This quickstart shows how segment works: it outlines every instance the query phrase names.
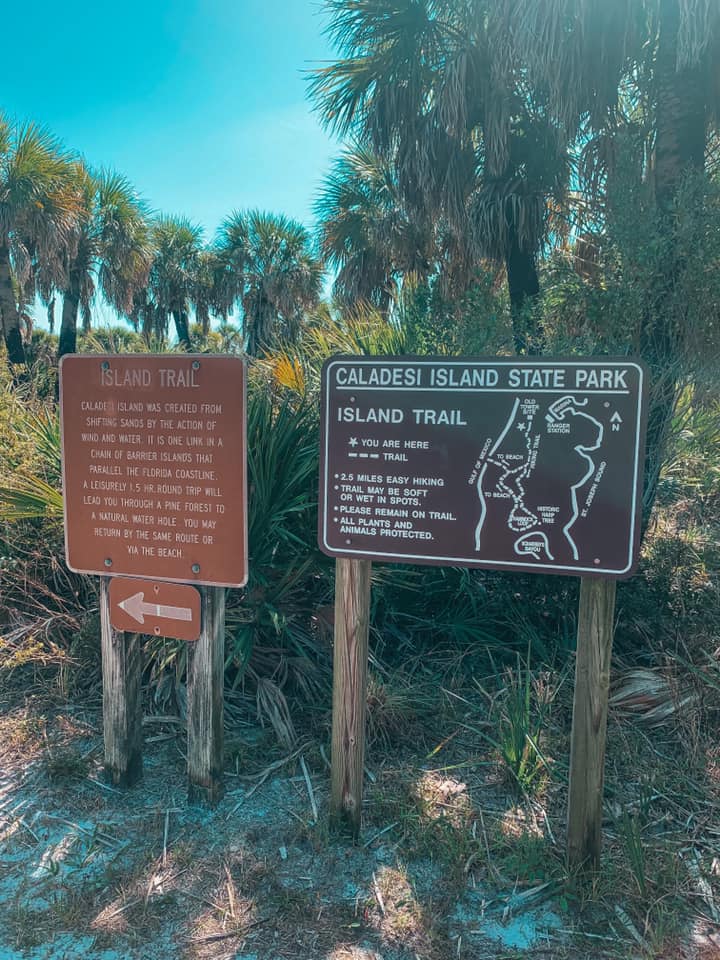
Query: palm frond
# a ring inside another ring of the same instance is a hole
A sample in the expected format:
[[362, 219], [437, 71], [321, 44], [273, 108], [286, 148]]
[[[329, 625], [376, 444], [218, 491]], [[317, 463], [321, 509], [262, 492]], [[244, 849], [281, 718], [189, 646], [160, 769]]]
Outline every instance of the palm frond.
[[305, 314], [318, 303], [323, 269], [306, 228], [292, 219], [257, 210], [234, 211], [222, 224], [217, 239], [218, 260], [216, 269], [218, 296], [226, 313], [237, 304], [242, 312], [248, 352], [255, 355], [279, 336], [296, 339]]
[[29, 519], [57, 520], [63, 517], [63, 501], [62, 492], [38, 476], [21, 476], [13, 479], [10, 484], [0, 484], [0, 519], [7, 522]]

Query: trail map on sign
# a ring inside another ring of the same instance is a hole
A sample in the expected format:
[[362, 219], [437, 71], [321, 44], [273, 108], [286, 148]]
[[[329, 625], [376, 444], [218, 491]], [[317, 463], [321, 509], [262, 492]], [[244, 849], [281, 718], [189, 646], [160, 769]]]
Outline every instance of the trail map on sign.
[[[580, 560], [578, 544], [573, 537], [573, 528], [580, 516], [588, 516], [596, 492], [602, 480], [606, 463], [601, 460], [604, 424], [583, 410], [588, 401], [567, 396], [547, 406], [535, 402], [516, 399], [503, 431], [487, 452], [481, 455], [482, 462], [476, 483], [480, 505], [480, 517], [475, 532], [475, 550], [481, 552], [484, 527], [489, 514], [499, 513], [506, 519], [509, 537], [518, 556], [552, 561], [570, 551], [574, 560]], [[546, 461], [563, 458], [573, 462], [569, 449], [576, 454], [577, 478], [570, 475], [566, 486], [559, 488], [551, 503], [538, 502], [548, 499], [534, 491], [534, 478], [546, 472]], [[578, 498], [589, 480], [595, 477], [584, 506]]]
[[635, 361], [471, 360], [375, 358], [338, 358], [325, 364], [323, 379], [323, 459], [321, 474], [320, 546], [331, 555], [445, 564], [617, 576], [629, 575], [636, 555], [644, 415], [645, 372]]

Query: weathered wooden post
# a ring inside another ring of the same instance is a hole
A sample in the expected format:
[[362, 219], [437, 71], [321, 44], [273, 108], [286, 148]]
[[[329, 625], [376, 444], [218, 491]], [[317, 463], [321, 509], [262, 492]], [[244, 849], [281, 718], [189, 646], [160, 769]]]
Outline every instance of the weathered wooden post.
[[224, 666], [225, 588], [201, 587], [201, 630], [199, 639], [188, 647], [187, 692], [188, 797], [191, 802], [201, 801], [213, 805], [220, 800], [224, 792], [223, 781]]
[[100, 588], [101, 638], [103, 689], [104, 764], [107, 778], [117, 786], [130, 787], [140, 779], [143, 771], [142, 750], [142, 713], [141, 690], [142, 655], [141, 638], [135, 633], [129, 633], [114, 629], [110, 621], [110, 604], [109, 593], [111, 577], [101, 577]]
[[581, 578], [578, 618], [576, 667], [571, 745], [567, 835], [567, 859], [570, 869], [595, 868], [600, 862], [604, 774], [610, 667], [613, 639], [616, 580]]
[[371, 564], [368, 560], [336, 558], [333, 672], [333, 708], [331, 766], [331, 819], [334, 825], [348, 827], [355, 838], [359, 835], [361, 823], [363, 775], [364, 766]]
[[231, 356], [139, 355], [68, 355], [60, 363], [60, 390], [66, 553], [68, 567], [77, 572], [100, 575], [104, 698], [105, 761], [108, 774], [114, 783], [131, 785], [141, 774], [141, 645], [136, 632], [188, 641], [188, 777], [190, 797], [214, 803], [222, 795], [224, 634], [225, 587], [242, 587], [247, 581], [246, 386], [244, 360]]
[[631, 358], [497, 358], [337, 356], [324, 363], [322, 377], [318, 543], [322, 550], [337, 560], [333, 715], [332, 812], [359, 830], [364, 725], [370, 562], [421, 563], [582, 577], [568, 827], [568, 860], [572, 867], [599, 861], [603, 773], [616, 578], [630, 576], [638, 557], [647, 380], [643, 366]]

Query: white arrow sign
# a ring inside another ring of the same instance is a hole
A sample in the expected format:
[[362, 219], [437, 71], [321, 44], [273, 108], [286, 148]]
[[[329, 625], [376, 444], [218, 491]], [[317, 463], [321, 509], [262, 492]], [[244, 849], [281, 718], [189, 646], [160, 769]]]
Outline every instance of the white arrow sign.
[[119, 607], [140, 624], [144, 623], [145, 616], [152, 616], [166, 619], [188, 621], [192, 621], [192, 610], [189, 608], [144, 602], [144, 592], [139, 592], [118, 603]]

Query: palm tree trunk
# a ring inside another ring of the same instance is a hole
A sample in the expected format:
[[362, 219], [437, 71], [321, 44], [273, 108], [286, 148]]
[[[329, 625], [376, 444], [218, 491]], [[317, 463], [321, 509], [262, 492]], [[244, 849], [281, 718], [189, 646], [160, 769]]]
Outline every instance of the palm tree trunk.
[[145, 303], [142, 307], [140, 312], [141, 322], [141, 329], [142, 335], [147, 344], [149, 345], [153, 335], [156, 331], [155, 314], [154, 310], [149, 304]]
[[537, 355], [542, 353], [544, 341], [542, 328], [535, 314], [534, 306], [540, 290], [535, 255], [521, 249], [515, 227], [511, 225], [509, 242], [505, 257], [515, 350], [517, 354]]
[[244, 330], [246, 337], [246, 351], [249, 356], [258, 356], [262, 348], [267, 346], [273, 331], [273, 315], [272, 308], [267, 299], [260, 292], [254, 299], [252, 303], [244, 313]]
[[181, 310], [173, 310], [173, 315], [179, 344], [188, 351], [192, 350], [192, 346], [189, 333], [189, 327], [187, 314]]
[[243, 324], [243, 328], [245, 343], [245, 351], [247, 355], [253, 357], [257, 355], [257, 350], [255, 328], [255, 324], [248, 321], [248, 318], [246, 314]]
[[4, 244], [0, 249], [0, 313], [2, 317], [2, 326], [8, 357], [8, 363], [13, 364], [24, 364], [26, 360], [25, 352], [21, 332], [21, 317], [18, 308], [13, 287], [9, 248]]
[[261, 296], [256, 320], [255, 333], [256, 339], [254, 355], [259, 355], [268, 345], [274, 332], [274, 318], [272, 308], [265, 297]]
[[150, 314], [150, 324], [151, 332], [154, 333], [159, 340], [163, 341], [168, 337], [169, 329], [169, 315], [161, 306], [157, 305], [149, 308]]
[[680, 24], [680, 0], [660, 0], [660, 28], [656, 61], [655, 120], [656, 134], [654, 172], [655, 199], [662, 226], [668, 240], [668, 254], [658, 266], [654, 284], [655, 294], [650, 303], [641, 335], [640, 351], [651, 370], [652, 388], [648, 417], [643, 500], [644, 504], [643, 531], [647, 525], [656, 494], [658, 481], [678, 396], [679, 367], [684, 347], [686, 320], [675, 292], [685, 268], [684, 258], [677, 253], [674, 242], [674, 203], [683, 179], [689, 173], [702, 173], [704, 166], [707, 120], [707, 110], [704, 86], [705, 64], [678, 67], [678, 44]]
[[701, 62], [678, 69], [678, 48], [680, 24], [680, 0], [660, 0], [660, 29], [655, 69], [656, 85], [656, 136], [654, 166], [656, 200], [661, 213], [670, 213], [682, 177], [691, 172], [702, 172], [704, 167], [707, 121], [707, 102], [705, 86], [706, 64]]
[[79, 293], [72, 289], [64, 291], [58, 351], [58, 359], [67, 354], [76, 353], [77, 322], [79, 307]]

